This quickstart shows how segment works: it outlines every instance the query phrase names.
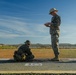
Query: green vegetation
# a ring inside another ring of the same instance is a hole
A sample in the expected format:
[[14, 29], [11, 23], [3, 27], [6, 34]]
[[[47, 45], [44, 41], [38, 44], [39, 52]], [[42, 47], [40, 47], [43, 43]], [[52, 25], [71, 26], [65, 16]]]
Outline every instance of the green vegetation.
[[60, 49], [60, 57], [63, 58], [76, 58], [76, 49]]
[[15, 49], [19, 46], [9, 45], [2, 45], [1, 47], [0, 45], [0, 49]]

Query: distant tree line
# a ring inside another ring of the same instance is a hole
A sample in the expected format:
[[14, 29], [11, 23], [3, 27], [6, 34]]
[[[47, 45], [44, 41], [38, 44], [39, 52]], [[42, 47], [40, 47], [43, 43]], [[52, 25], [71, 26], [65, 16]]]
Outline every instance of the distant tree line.
[[[0, 49], [16, 49], [21, 45], [23, 44], [10, 45], [6, 44], [7, 45], [3, 44], [0, 44]], [[59, 44], [59, 48], [62, 49], [76, 49], [76, 44]], [[50, 48], [53, 47], [49, 44], [31, 44], [30, 48]]]

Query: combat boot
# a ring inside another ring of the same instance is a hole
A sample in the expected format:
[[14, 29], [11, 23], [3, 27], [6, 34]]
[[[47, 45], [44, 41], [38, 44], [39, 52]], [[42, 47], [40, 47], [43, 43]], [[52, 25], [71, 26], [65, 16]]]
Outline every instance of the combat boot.
[[55, 55], [55, 57], [50, 60], [52, 61], [59, 61], [58, 55]]

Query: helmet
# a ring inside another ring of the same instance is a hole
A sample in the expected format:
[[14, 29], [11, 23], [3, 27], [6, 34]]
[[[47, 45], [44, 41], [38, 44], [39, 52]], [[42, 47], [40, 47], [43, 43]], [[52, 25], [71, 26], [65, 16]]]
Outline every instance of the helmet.
[[27, 40], [23, 43], [30, 45], [30, 41], [28, 40]]

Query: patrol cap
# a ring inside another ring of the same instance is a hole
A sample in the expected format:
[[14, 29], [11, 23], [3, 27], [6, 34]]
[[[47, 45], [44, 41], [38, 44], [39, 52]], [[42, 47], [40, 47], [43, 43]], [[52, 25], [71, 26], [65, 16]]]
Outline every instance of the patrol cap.
[[58, 11], [56, 8], [51, 8], [49, 12], [50, 15], [53, 11], [59, 12]]

